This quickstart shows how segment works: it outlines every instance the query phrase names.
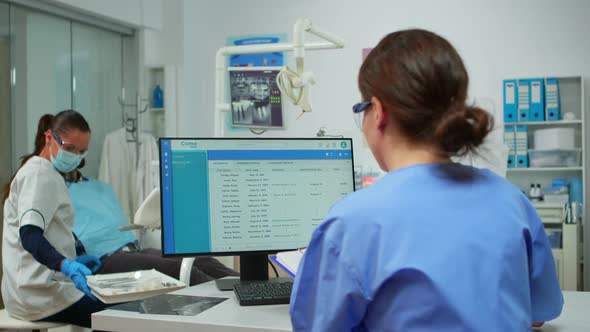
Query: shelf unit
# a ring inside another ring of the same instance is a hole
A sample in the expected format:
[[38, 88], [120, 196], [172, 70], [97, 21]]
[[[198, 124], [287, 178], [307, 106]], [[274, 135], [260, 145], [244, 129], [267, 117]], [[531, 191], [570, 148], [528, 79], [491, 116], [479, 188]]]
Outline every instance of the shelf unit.
[[513, 168], [507, 169], [507, 172], [512, 173], [516, 173], [537, 172], [557, 172], [555, 171], [562, 172], [579, 172], [583, 170], [583, 169], [582, 165], [578, 167], [540, 167], [518, 168]]
[[[144, 76], [145, 80], [144, 95], [148, 96], [150, 106], [147, 113], [147, 122], [146, 126], [156, 139], [168, 136], [175, 136], [177, 131], [176, 108], [177, 103], [176, 96], [176, 88], [177, 84], [176, 79], [176, 66], [162, 65], [164, 66], [151, 66], [145, 68]], [[157, 83], [163, 89], [164, 104], [164, 108], [152, 108], [153, 102], [153, 90]]]
[[[548, 127], [568, 125], [576, 125], [581, 124], [584, 122], [581, 120], [560, 120], [558, 121], [541, 121], [543, 122], [535, 121], [529, 121], [517, 122], [518, 125], [537, 126], [546, 126]], [[506, 125], [512, 124], [510, 123], [506, 123]]]
[[[561, 248], [552, 249], [560, 279], [560, 284], [563, 290], [573, 290], [590, 289], [590, 280], [583, 281], [583, 275], [590, 276], [590, 259], [588, 243], [588, 227], [583, 227], [585, 216], [589, 216], [586, 202], [587, 192], [585, 166], [587, 162], [587, 153], [585, 147], [589, 140], [586, 133], [586, 120], [584, 104], [584, 82], [582, 77], [578, 76], [570, 77], [557, 77], [560, 91], [561, 116], [567, 113], [573, 113], [575, 119], [569, 120], [547, 121], [538, 122], [534, 121], [505, 123], [504, 126], [524, 125], [528, 127], [528, 135], [529, 148], [542, 149], [543, 147], [534, 146], [534, 134], [536, 130], [551, 128], [573, 128], [575, 133], [575, 146], [581, 149], [580, 165], [575, 167], [545, 167], [507, 168], [507, 178], [527, 194], [531, 183], [539, 183], [543, 187], [550, 187], [553, 179], [562, 178], [568, 179], [573, 178], [580, 178], [582, 182], [583, 200], [582, 204], [583, 210], [581, 223], [575, 224], [566, 224], [563, 220], [558, 223], [544, 223], [546, 229], [552, 229], [559, 228], [562, 233]], [[564, 207], [560, 206], [551, 208], [546, 204], [535, 204], [539, 214], [544, 214], [546, 209], [554, 209], [558, 211]], [[586, 273], [581, 272], [585, 266]]]

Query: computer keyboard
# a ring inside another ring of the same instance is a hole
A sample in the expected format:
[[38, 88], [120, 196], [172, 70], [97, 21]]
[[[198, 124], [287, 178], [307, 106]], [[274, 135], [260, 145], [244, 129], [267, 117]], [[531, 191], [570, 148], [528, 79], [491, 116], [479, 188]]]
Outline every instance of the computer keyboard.
[[254, 281], [239, 283], [234, 285], [234, 292], [241, 306], [261, 305], [280, 304], [289, 304], [293, 283], [294, 282], [290, 281]]

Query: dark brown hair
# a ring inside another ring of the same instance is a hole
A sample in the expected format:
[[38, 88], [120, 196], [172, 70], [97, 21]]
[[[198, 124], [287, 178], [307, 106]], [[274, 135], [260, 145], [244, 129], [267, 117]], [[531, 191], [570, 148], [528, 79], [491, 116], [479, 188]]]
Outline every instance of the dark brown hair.
[[[39, 121], [34, 143], [34, 149], [32, 153], [22, 156], [19, 169], [33, 156], [39, 155], [45, 146], [45, 134], [47, 130], [51, 130], [58, 134], [64, 134], [71, 130], [76, 129], [82, 132], [90, 132], [90, 127], [82, 115], [74, 110], [64, 110], [55, 115], [50, 114], [46, 114], [41, 117]], [[2, 201], [4, 202], [8, 198], [11, 184], [16, 174], [14, 174], [8, 183], [5, 184], [2, 189]]]
[[487, 112], [478, 107], [466, 105], [468, 82], [468, 75], [462, 60], [453, 46], [445, 39], [435, 33], [418, 29], [412, 29], [392, 33], [383, 38], [375, 48], [370, 52], [360, 68], [358, 79], [359, 88], [364, 100], [368, 100], [372, 97], [378, 98], [404, 135], [414, 142], [430, 144], [437, 147], [440, 153], [447, 156], [460, 156], [475, 150], [493, 128], [493, 117]]

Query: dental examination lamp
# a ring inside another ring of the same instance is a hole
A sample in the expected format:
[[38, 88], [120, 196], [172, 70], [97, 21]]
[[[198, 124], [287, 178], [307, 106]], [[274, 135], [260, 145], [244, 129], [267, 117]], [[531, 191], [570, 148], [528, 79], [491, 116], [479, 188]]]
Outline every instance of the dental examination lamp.
[[[296, 63], [295, 71], [283, 66], [276, 79], [278, 87], [282, 94], [296, 106], [301, 106], [302, 114], [312, 110], [309, 98], [309, 91], [310, 85], [315, 83], [312, 72], [306, 71], [304, 66], [305, 50], [314, 50], [344, 48], [344, 43], [342, 39], [314, 25], [308, 19], [298, 19], [294, 25], [293, 42], [289, 43], [246, 45], [221, 47], [217, 52], [216, 57], [215, 96], [215, 112], [214, 123], [216, 136], [220, 137], [224, 136], [225, 125], [222, 112], [228, 112], [231, 108], [227, 102], [225, 92], [226, 86], [227, 66], [226, 56], [238, 54], [249, 54], [293, 51]], [[304, 42], [304, 36], [306, 32], [310, 33], [324, 40], [315, 42]]]

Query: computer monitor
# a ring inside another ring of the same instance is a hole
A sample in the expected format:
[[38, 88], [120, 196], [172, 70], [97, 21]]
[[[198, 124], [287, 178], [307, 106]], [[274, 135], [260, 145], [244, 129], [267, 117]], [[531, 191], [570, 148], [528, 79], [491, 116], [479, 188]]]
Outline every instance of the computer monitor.
[[233, 127], [264, 128], [284, 128], [281, 93], [276, 83], [276, 79], [281, 67], [229, 67], [229, 76], [231, 103], [231, 118]]
[[160, 138], [160, 158], [162, 231], [162, 248], [164, 256], [229, 255], [240, 255], [241, 280], [268, 280], [268, 254], [307, 246], [315, 226], [319, 224], [327, 214], [331, 206], [354, 189], [354, 182], [352, 140], [344, 138], [299, 139], [281, 138], [242, 139], [238, 138]]

